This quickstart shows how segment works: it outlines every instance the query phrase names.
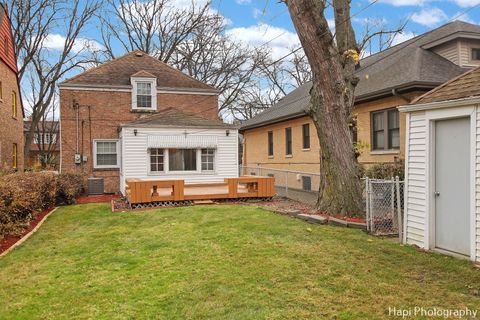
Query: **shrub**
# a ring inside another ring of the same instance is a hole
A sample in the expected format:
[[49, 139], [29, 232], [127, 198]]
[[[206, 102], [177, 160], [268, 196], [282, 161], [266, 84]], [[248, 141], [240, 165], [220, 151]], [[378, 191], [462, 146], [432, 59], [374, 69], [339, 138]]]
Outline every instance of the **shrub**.
[[367, 177], [377, 179], [390, 179], [397, 176], [402, 180], [404, 179], [404, 165], [403, 161], [392, 163], [381, 163], [370, 166], [364, 169], [364, 175]]
[[9, 234], [17, 234], [29, 223], [36, 213], [42, 210], [53, 206], [56, 204], [69, 204], [74, 202], [75, 197], [79, 195], [84, 188], [84, 180], [82, 176], [77, 174], [69, 173], [59, 175], [51, 172], [28, 172], [24, 173], [17, 173], [0, 176], [0, 237]]
[[75, 198], [83, 192], [85, 188], [85, 179], [82, 175], [75, 173], [60, 173], [57, 179], [57, 183], [56, 190], [57, 188], [56, 201], [57, 204], [71, 204], [75, 202]]

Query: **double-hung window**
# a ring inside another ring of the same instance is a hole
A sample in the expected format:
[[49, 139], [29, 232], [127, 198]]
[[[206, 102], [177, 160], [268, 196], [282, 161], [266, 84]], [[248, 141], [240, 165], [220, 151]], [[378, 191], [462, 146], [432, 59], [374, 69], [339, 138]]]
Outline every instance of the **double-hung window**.
[[94, 140], [94, 168], [119, 168], [119, 151], [118, 140]]
[[201, 159], [202, 171], [214, 171], [214, 164], [215, 150], [213, 149], [202, 149], [201, 152]]
[[397, 109], [390, 109], [388, 110], [384, 110], [372, 113], [372, 149], [377, 151], [386, 150], [399, 149], [400, 145], [400, 136], [399, 113]]
[[269, 131], [268, 134], [268, 155], [269, 157], [273, 157], [274, 153], [274, 148], [273, 135], [273, 131]]
[[285, 135], [286, 151], [286, 155], [292, 155], [292, 129], [293, 128], [289, 127], [285, 129]]
[[303, 149], [310, 149], [310, 135], [309, 124], [304, 124], [302, 127], [302, 145]]
[[152, 107], [152, 83], [150, 82], [137, 82], [137, 90], [136, 94], [137, 108], [142, 109], [151, 109]]
[[156, 78], [131, 77], [132, 91], [132, 110], [145, 111], [155, 111], [157, 108], [157, 101]]

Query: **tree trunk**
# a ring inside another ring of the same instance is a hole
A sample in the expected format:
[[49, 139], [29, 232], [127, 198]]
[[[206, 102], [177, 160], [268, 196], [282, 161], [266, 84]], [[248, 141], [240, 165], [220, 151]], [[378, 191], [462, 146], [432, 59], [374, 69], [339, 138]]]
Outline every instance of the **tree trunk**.
[[311, 67], [313, 74], [313, 84], [309, 112], [315, 124], [320, 144], [320, 169], [321, 179], [317, 206], [319, 210], [332, 214], [359, 215], [363, 213], [361, 187], [358, 166], [355, 155], [349, 125], [353, 108], [354, 90], [358, 80], [354, 75], [355, 67], [358, 61], [358, 51], [350, 18], [349, 0], [333, 0], [336, 28], [335, 41], [324, 14], [325, 10], [325, 5], [323, 1], [315, 0], [286, 0], [290, 14]]

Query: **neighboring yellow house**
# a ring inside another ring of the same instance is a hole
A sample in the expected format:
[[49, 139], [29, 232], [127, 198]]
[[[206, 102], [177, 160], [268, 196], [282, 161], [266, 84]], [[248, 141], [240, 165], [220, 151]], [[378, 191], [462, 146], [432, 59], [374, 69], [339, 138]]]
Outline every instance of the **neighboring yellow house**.
[[[405, 131], [405, 116], [396, 109], [399, 105], [405, 105], [420, 95], [461, 74], [472, 67], [480, 65], [480, 26], [458, 21], [455, 21], [361, 60], [360, 67], [357, 71], [360, 81], [356, 91], [354, 114], [356, 121], [356, 132], [353, 134], [361, 153], [358, 159], [361, 164], [391, 163], [404, 159]], [[290, 93], [269, 109], [242, 124], [241, 131], [244, 137], [243, 165], [247, 167], [276, 169], [314, 173], [319, 173], [319, 143], [313, 122], [305, 111], [308, 106], [311, 83], [307, 83]]]

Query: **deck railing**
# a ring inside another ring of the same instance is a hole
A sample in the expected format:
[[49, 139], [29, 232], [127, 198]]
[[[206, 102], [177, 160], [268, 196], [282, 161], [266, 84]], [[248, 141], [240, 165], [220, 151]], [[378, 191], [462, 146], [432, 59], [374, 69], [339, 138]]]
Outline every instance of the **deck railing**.
[[130, 179], [126, 179], [126, 197], [130, 204], [170, 201], [203, 200], [228, 199], [251, 198], [267, 198], [275, 196], [274, 178], [270, 177], [248, 176], [244, 176], [237, 178], [225, 178], [224, 183], [208, 184], [185, 184], [184, 180], [152, 180]]

